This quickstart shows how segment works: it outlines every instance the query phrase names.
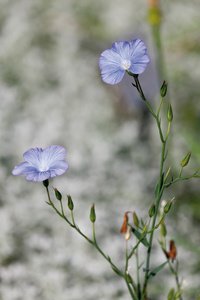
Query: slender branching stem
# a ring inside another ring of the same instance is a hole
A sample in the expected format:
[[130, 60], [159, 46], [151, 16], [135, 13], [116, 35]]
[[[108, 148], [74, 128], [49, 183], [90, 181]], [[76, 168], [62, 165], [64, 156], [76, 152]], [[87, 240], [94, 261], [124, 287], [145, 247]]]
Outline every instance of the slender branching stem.
[[[56, 208], [54, 204], [51, 200], [49, 190], [47, 186], [46, 189], [48, 200], [47, 204], [49, 204], [62, 219], [63, 219], [73, 228], [86, 240], [97, 249], [100, 254], [107, 260], [115, 272], [120, 276], [125, 278], [127, 274], [123, 274], [113, 263], [110, 258], [110, 257], [105, 254], [99, 247], [96, 241], [94, 226], [93, 227], [93, 239], [95, 240], [92, 240], [85, 235], [79, 228], [75, 223], [73, 212], [72, 210], [71, 212], [72, 220], [72, 224], [65, 215], [64, 212], [62, 204], [61, 205], [61, 212]], [[139, 299], [134, 299], [137, 300]]]

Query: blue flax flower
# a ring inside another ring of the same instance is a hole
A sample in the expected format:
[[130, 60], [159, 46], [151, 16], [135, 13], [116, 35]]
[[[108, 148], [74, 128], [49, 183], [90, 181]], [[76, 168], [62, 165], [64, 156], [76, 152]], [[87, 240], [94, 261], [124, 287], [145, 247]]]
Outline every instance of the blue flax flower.
[[113, 85], [119, 83], [122, 79], [126, 71], [128, 71], [133, 74], [137, 75], [143, 73], [147, 66], [150, 61], [149, 55], [145, 53], [147, 49], [145, 44], [141, 39], [136, 39], [130, 42], [124, 41], [118, 41], [113, 44], [112, 48], [104, 51], [101, 55], [99, 59], [99, 66], [101, 73], [102, 80], [106, 83]]
[[69, 167], [67, 162], [65, 161], [66, 151], [62, 146], [53, 145], [44, 149], [40, 148], [32, 148], [27, 151], [23, 154], [25, 161], [15, 167], [12, 171], [12, 175], [26, 175], [25, 178], [29, 181], [41, 182], [51, 177], [59, 176], [63, 174], [67, 171]]

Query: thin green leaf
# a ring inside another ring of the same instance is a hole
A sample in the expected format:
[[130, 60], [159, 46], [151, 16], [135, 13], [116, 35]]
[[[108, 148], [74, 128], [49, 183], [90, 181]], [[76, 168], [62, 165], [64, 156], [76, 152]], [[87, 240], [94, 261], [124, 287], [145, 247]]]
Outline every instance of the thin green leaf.
[[[155, 195], [156, 200], [157, 199], [159, 195], [161, 189], [163, 185], [164, 173], [162, 175], [161, 182], [161, 184], [159, 180], [156, 186], [155, 191], [155, 193], [154, 191]], [[160, 186], [160, 190], [159, 188]]]
[[139, 269], [140, 269], [144, 263], [144, 260], [139, 266], [138, 270]]
[[132, 231], [134, 235], [139, 239], [137, 240], [141, 240], [141, 242], [144, 246], [148, 247], [149, 245], [147, 241], [146, 237], [142, 238], [142, 234], [134, 228], [132, 226]]
[[167, 260], [166, 262], [165, 262], [152, 270], [149, 275], [148, 280], [152, 279], [159, 271], [163, 269], [168, 262]]
[[123, 277], [122, 273], [114, 266], [112, 266], [113, 271], [118, 275]]

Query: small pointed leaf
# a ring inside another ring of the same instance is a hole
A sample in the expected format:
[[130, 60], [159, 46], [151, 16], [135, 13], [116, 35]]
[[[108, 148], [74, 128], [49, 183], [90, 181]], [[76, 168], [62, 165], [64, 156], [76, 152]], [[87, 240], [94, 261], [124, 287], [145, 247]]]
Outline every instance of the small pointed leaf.
[[117, 267], [112, 266], [113, 271], [118, 275], [123, 277], [122, 273], [116, 268]]
[[152, 270], [149, 275], [149, 276], [148, 280], [152, 279], [159, 271], [163, 269], [168, 262], [167, 260], [166, 262], [165, 262]]
[[137, 240], [141, 240], [141, 242], [144, 246], [148, 247], [149, 245], [145, 236], [142, 240], [142, 234], [134, 228], [132, 226], [132, 231], [134, 235], [139, 239]]
[[[155, 189], [155, 198], [157, 199], [159, 195], [161, 189], [163, 185], [164, 173], [162, 174], [161, 185], [159, 181], [158, 182]], [[160, 185], [160, 190], [159, 188]]]

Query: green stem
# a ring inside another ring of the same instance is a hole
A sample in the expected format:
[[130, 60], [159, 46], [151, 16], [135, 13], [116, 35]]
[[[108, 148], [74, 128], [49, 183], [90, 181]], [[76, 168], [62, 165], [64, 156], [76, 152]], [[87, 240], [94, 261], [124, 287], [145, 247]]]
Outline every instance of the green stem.
[[96, 245], [96, 241], [95, 230], [95, 222], [93, 222], [93, 240]]
[[180, 171], [178, 177], [179, 178], [181, 178], [181, 174], [182, 174], [183, 167], [181, 165]]
[[[107, 260], [115, 272], [120, 276], [125, 278], [126, 277], [126, 273], [125, 275], [114, 265], [109, 257], [105, 255], [103, 251], [101, 250], [97, 244], [96, 239], [93, 241], [84, 234], [76, 225], [74, 220], [73, 211], [72, 214], [72, 221], [73, 223], [70, 222], [64, 214], [64, 212], [62, 208], [61, 207], [62, 212], [59, 211], [55, 206], [51, 200], [48, 187], [46, 187], [46, 188], [48, 199], [49, 202], [47, 202], [56, 212], [59, 216], [63, 219], [73, 228], [86, 240], [97, 249], [100, 254]], [[137, 300], [139, 299], [134, 299]]]
[[[168, 187], [173, 184], [181, 180], [186, 180], [192, 178], [200, 178], [200, 175], [197, 175], [198, 171], [199, 172], [199, 168], [197, 172], [196, 170], [196, 172], [191, 175], [184, 177], [178, 177], [174, 179], [168, 183], [167, 183], [163, 186]], [[180, 173], [179, 174], [180, 176]]]
[[[162, 144], [161, 161], [160, 166], [159, 183], [158, 190], [160, 191], [158, 194], [156, 201], [155, 213], [153, 219], [152, 226], [150, 232], [149, 244], [147, 252], [146, 265], [146, 269], [144, 282], [143, 289], [143, 297], [146, 297], [147, 293], [148, 274], [150, 265], [150, 261], [151, 251], [155, 225], [159, 207], [160, 202], [165, 186], [163, 183], [163, 169], [165, 158], [165, 152], [166, 142], [169, 134], [170, 126], [169, 124], [167, 133], [166, 138], [167, 139], [164, 139], [161, 127], [159, 116], [160, 111], [163, 99], [161, 97], [161, 99], [157, 113], [156, 115], [146, 99], [143, 92], [137, 75], [131, 74], [129, 71], [129, 75], [133, 76], [135, 81], [135, 85], [134, 85], [137, 89], [141, 97], [145, 102], [148, 108], [152, 115], [156, 120], [157, 125], [159, 132], [160, 137]], [[133, 247], [135, 248], [131, 250], [131, 256], [133, 252], [136, 247]], [[137, 244], [136, 246], [138, 246], [140, 241], [139, 240]]]
[[[172, 273], [174, 274], [176, 282], [178, 292], [180, 292], [181, 292], [180, 290], [180, 286], [178, 274], [178, 260], [176, 260], [176, 269], [175, 271], [171, 264], [169, 259], [168, 261], [169, 267]], [[182, 297], [181, 293], [180, 293], [179, 298], [181, 300], [182, 300]]]
[[137, 294], [139, 299], [141, 299], [141, 295], [140, 284], [139, 269], [139, 259], [138, 252], [138, 248], [137, 246], [136, 252], [135, 256], [136, 254], [136, 260], [137, 274]]
[[137, 75], [130, 75], [133, 76], [135, 81], [136, 85], [135, 85], [141, 97], [145, 102], [149, 110], [155, 119], [156, 117], [156, 115], [148, 102], [145, 96], [144, 95], [143, 91], [142, 89]]
[[157, 113], [157, 117], [158, 117], [160, 112], [163, 100], [163, 97], [161, 97], [161, 99]]
[[160, 193], [159, 193], [157, 198], [156, 201], [155, 213], [153, 218], [152, 227], [151, 226], [152, 231], [150, 235], [149, 242], [149, 246], [147, 250], [146, 269], [144, 283], [143, 288], [143, 292], [146, 298], [147, 293], [148, 275], [149, 270], [150, 266], [150, 260], [152, 244], [154, 232], [153, 228], [154, 229], [158, 212], [160, 201], [163, 194], [164, 188], [163, 181], [162, 183], [163, 173], [163, 169], [165, 152], [166, 142], [164, 142], [166, 141], [162, 142], [161, 162], [160, 166], [159, 185], [159, 189]]
[[73, 225], [75, 226], [74, 216], [73, 211], [72, 209], [71, 212], [71, 216]]
[[[133, 300], [139, 300], [139, 299], [134, 293], [131, 287], [129, 282], [128, 281], [128, 262], [129, 258], [128, 253], [128, 243], [126, 240], [126, 259], [125, 270], [125, 274], [124, 278], [130, 294]], [[132, 282], [132, 285], [136, 293], [137, 293], [137, 289], [135, 284], [136, 283]]]

